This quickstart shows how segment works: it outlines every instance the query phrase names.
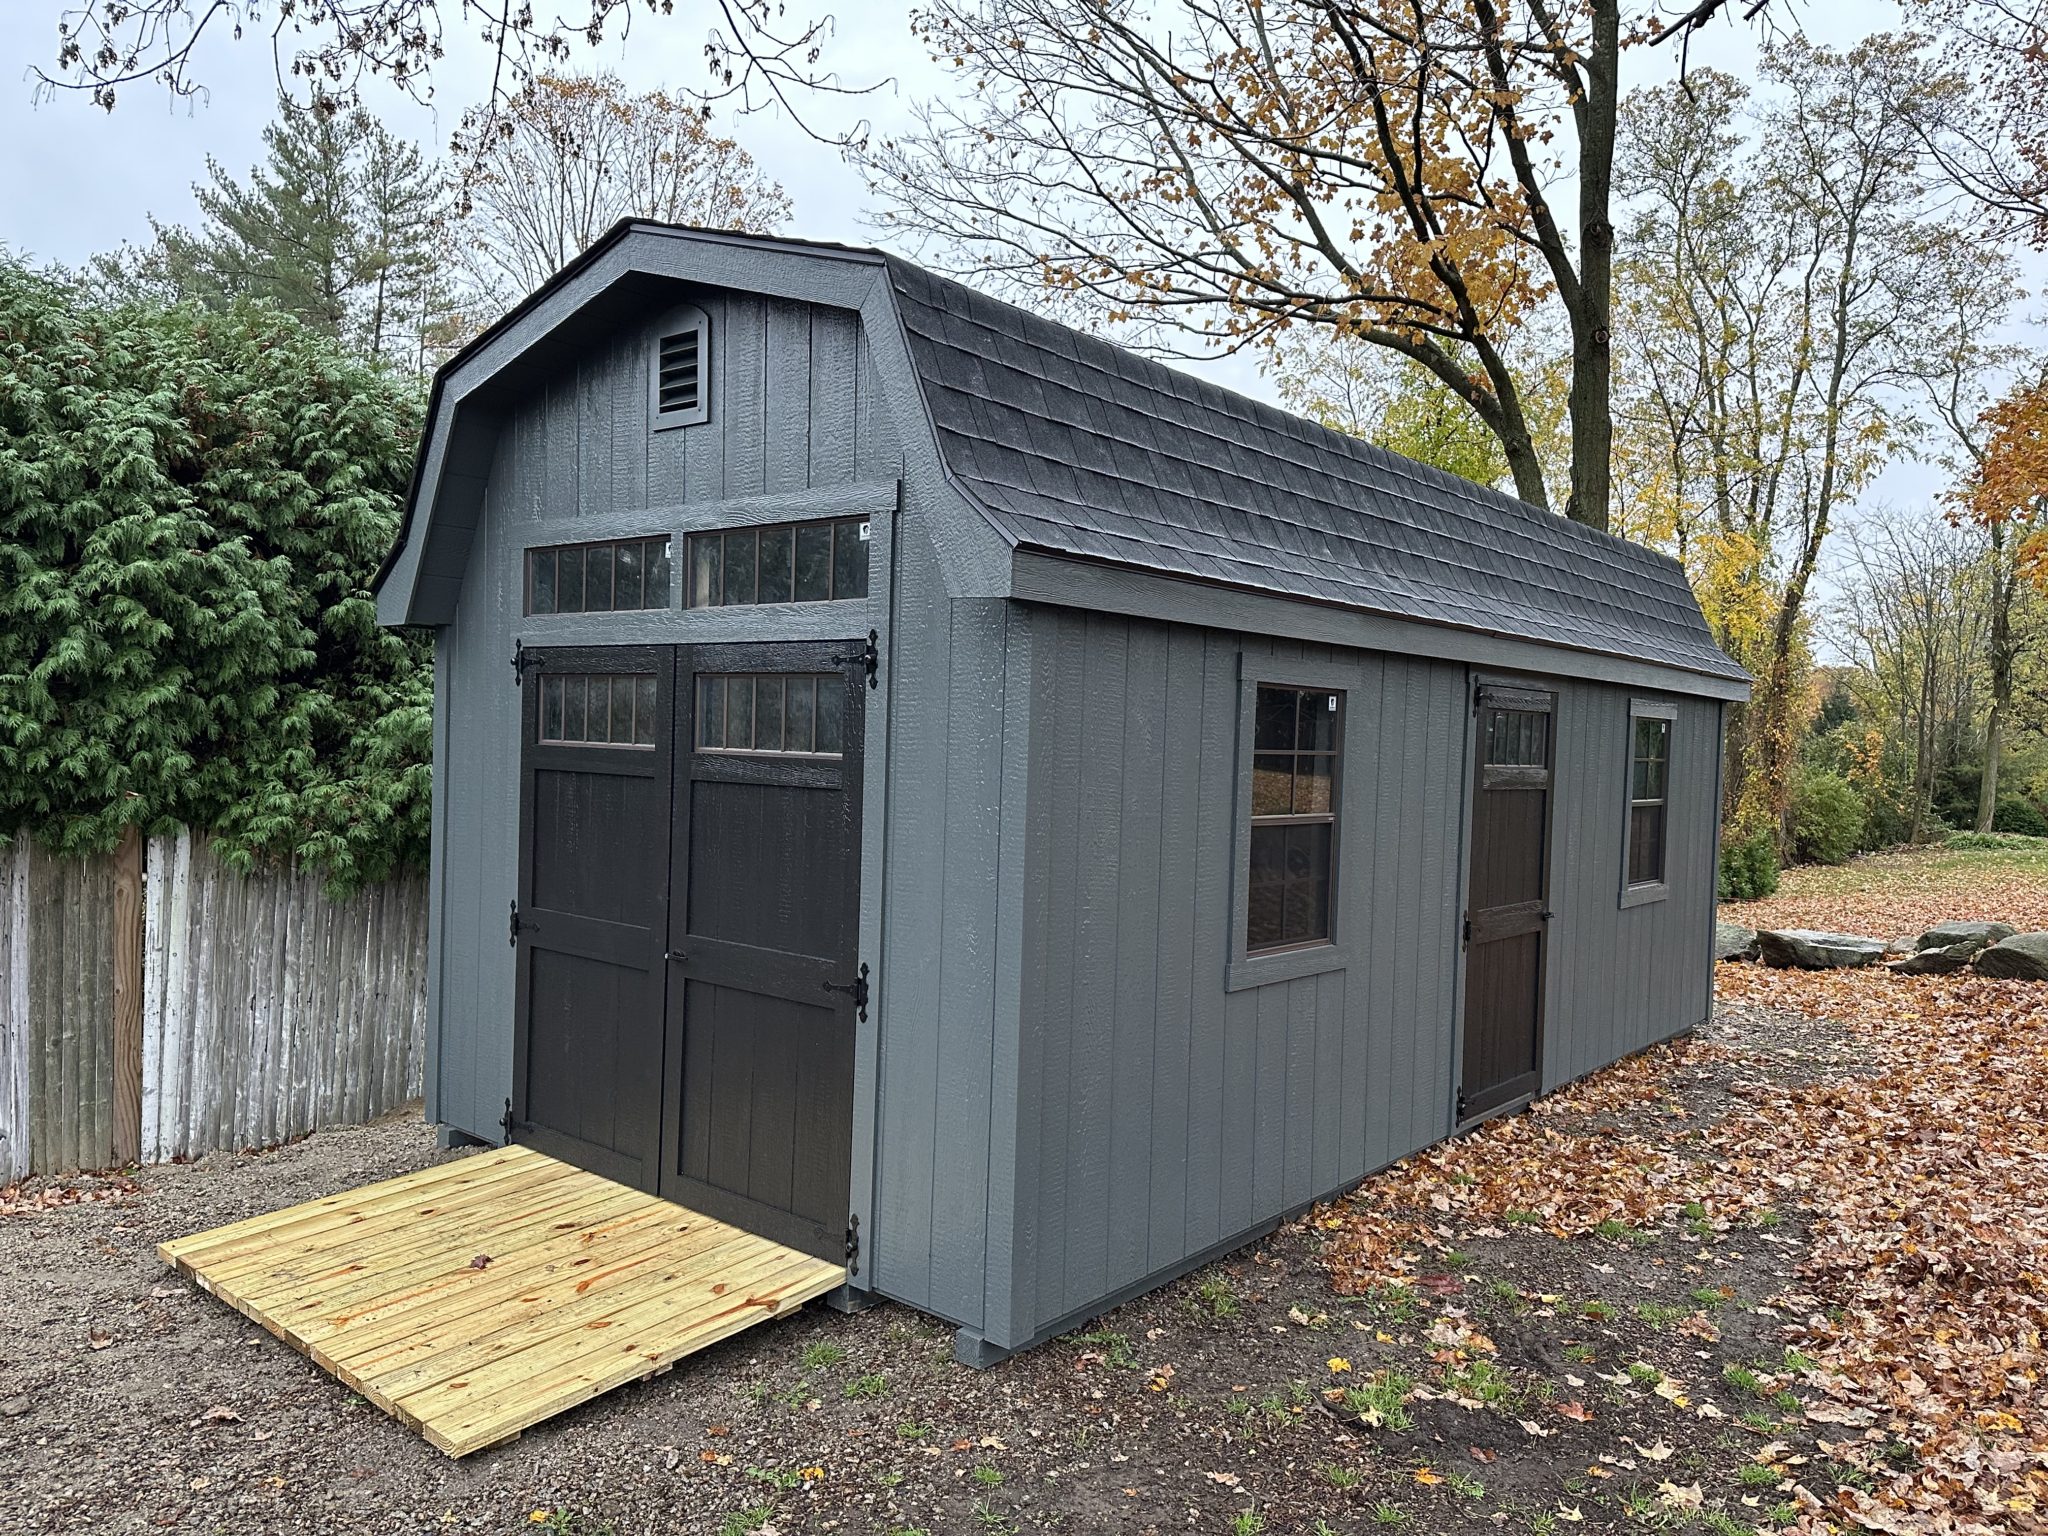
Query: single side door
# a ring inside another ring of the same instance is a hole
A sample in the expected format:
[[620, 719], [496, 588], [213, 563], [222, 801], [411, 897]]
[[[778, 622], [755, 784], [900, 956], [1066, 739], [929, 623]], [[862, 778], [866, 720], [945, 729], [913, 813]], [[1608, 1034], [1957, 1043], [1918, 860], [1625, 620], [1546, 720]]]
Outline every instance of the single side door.
[[673, 647], [603, 646], [531, 651], [523, 680], [519, 881], [511, 938], [518, 949], [513, 1099], [506, 1126], [510, 1138], [610, 1179], [654, 1191], [660, 1144], [664, 948], [671, 806]]
[[671, 866], [663, 1196], [824, 1258], [844, 1257], [850, 1193], [854, 1032], [866, 1009], [867, 976], [858, 952], [862, 743], [867, 677], [858, 642], [688, 646], [679, 655], [676, 679], [679, 770]]
[[1528, 689], [1484, 685], [1478, 690], [1467, 917], [1462, 1073], [1457, 1116], [1462, 1123], [1535, 1091], [1539, 1080], [1548, 895], [1550, 809], [1553, 762], [1554, 694]]

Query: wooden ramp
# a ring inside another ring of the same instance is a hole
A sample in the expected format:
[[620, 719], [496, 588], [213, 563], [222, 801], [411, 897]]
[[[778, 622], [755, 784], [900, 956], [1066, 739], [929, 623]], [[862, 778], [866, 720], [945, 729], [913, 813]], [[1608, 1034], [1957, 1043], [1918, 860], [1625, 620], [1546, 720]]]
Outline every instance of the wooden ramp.
[[474, 1453], [613, 1388], [665, 1370], [685, 1356], [841, 1285], [845, 1269], [515, 1145], [162, 1244], [159, 1256], [454, 1457]]

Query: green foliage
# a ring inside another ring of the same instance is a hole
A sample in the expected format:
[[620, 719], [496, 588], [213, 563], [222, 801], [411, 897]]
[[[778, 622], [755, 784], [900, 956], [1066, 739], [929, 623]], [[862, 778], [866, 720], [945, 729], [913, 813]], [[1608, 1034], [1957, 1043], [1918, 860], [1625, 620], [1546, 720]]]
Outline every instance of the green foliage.
[[61, 282], [0, 260], [0, 833], [23, 827], [60, 853], [107, 850], [127, 824], [158, 831], [182, 824], [217, 834], [219, 851], [234, 863], [299, 857], [343, 890], [425, 862], [428, 834], [432, 678], [428, 641], [379, 628], [368, 583], [395, 535], [421, 414], [417, 389], [345, 354], [332, 342], [268, 308], [98, 307]]
[[1759, 899], [1774, 893], [1778, 885], [1778, 862], [1775, 848], [1768, 832], [1761, 831], [1740, 837], [1725, 838], [1720, 855], [1718, 893], [1721, 901], [1742, 901]]
[[1946, 848], [1959, 851], [1994, 851], [2025, 852], [2034, 851], [2041, 846], [2039, 842], [2027, 836], [1995, 832], [1985, 833], [1967, 831], [1952, 833], [1943, 841]]
[[1841, 864], [1860, 848], [1866, 823], [1863, 799], [1845, 778], [1830, 772], [1806, 772], [1795, 781], [1792, 791], [1789, 818], [1794, 855], [1801, 860], [1826, 864]]
[[2048, 818], [2036, 803], [2020, 795], [1999, 795], [1995, 805], [1992, 830], [1999, 833], [2035, 837], [2048, 836]]

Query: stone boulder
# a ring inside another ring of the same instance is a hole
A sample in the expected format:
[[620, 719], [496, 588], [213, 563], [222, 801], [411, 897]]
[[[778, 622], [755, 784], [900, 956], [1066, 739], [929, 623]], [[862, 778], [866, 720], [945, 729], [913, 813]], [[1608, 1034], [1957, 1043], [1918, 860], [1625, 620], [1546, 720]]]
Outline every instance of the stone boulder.
[[1994, 978], [2048, 981], [2048, 931], [2015, 934], [1979, 950], [1972, 963], [1979, 974]]
[[1744, 926], [1717, 921], [1715, 928], [1715, 955], [1717, 960], [1756, 960], [1758, 953], [1758, 935], [1756, 930]]
[[1914, 938], [1905, 946], [1910, 952], [1906, 958], [1888, 962], [1888, 968], [1896, 973], [1909, 975], [1948, 974], [1965, 969], [1980, 951], [2013, 935], [2016, 931], [2011, 925], [1995, 922], [1960, 921], [1938, 924]]
[[1965, 969], [1984, 946], [1976, 943], [1963, 942], [1948, 945], [1918, 949], [1902, 958], [1887, 960], [1886, 967], [1895, 974], [1908, 975], [1950, 974]]
[[1757, 935], [1760, 959], [1767, 965], [1811, 969], [1853, 968], [1871, 965], [1882, 959], [1887, 951], [1886, 941], [1862, 936], [1815, 930], [1762, 930]]

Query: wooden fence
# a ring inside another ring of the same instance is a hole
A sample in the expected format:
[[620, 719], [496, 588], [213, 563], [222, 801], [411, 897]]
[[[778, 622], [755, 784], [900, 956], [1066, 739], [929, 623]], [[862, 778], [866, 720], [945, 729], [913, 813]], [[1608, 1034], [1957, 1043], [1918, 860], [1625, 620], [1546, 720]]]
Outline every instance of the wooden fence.
[[423, 1081], [425, 881], [407, 877], [336, 902], [303, 870], [236, 874], [212, 854], [204, 838], [181, 834], [132, 843], [109, 858], [58, 859], [20, 837], [0, 844], [0, 1184], [22, 1175], [189, 1157], [217, 1149], [269, 1144], [324, 1126], [372, 1119], [419, 1095]]

